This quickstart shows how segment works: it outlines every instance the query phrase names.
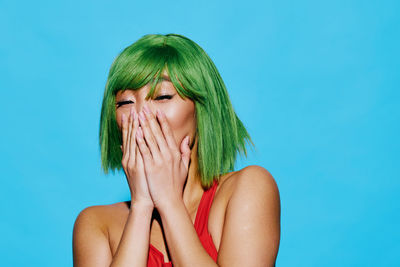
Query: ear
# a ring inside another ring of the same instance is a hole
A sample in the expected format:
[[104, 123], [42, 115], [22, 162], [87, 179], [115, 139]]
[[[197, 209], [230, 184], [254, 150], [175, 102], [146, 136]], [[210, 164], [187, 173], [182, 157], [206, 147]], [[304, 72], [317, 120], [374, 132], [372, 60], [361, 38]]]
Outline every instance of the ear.
[[182, 141], [180, 146], [180, 150], [182, 159], [182, 161], [186, 169], [188, 169], [188, 165], [190, 160], [191, 152], [191, 150], [189, 146], [190, 137], [188, 136], [186, 136]]

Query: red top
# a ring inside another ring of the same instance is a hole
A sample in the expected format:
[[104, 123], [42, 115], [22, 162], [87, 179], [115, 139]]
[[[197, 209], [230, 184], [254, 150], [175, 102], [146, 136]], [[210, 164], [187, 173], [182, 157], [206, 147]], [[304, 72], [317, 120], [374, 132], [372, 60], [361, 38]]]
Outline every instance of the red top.
[[[209, 215], [209, 211], [211, 206], [218, 183], [217, 183], [215, 179], [213, 185], [207, 190], [203, 194], [198, 207], [194, 224], [195, 229], [200, 240], [204, 248], [207, 252], [213, 259], [216, 263], [218, 254], [207, 228], [207, 224]], [[149, 250], [148, 261], [148, 267], [169, 267], [173, 266], [171, 261], [169, 262], [164, 262], [164, 258], [163, 254], [152, 245], [150, 244]]]

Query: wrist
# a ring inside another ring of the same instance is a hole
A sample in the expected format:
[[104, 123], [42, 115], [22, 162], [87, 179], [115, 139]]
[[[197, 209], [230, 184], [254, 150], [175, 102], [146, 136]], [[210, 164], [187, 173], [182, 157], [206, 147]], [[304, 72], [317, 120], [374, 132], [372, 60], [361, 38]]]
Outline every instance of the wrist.
[[133, 209], [138, 210], [142, 212], [144, 212], [148, 211], [152, 212], [154, 208], [154, 204], [149, 202], [139, 201], [131, 201], [130, 209], [133, 210]]
[[179, 198], [175, 198], [167, 201], [163, 201], [158, 205], [155, 206], [162, 217], [164, 214], [169, 214], [171, 211], [172, 210], [179, 208], [181, 206], [185, 207], [183, 200], [184, 199]]

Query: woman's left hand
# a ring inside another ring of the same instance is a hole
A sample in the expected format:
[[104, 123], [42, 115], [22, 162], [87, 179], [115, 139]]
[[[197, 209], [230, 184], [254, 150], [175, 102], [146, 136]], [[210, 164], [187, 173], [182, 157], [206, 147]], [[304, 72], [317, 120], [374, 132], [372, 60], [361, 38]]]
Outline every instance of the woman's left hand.
[[[166, 118], [165, 114], [158, 110], [156, 113], [157, 117], [153, 115], [149, 108], [145, 105], [142, 112], [139, 113], [139, 119], [141, 127], [138, 131], [136, 141], [143, 159], [149, 190], [155, 207], [159, 209], [175, 201], [182, 200], [183, 186], [186, 180], [188, 172], [188, 168], [191, 152], [189, 145], [189, 136], [186, 136], [182, 141], [179, 147], [177, 145], [170, 127]], [[160, 123], [157, 122], [157, 118]]]

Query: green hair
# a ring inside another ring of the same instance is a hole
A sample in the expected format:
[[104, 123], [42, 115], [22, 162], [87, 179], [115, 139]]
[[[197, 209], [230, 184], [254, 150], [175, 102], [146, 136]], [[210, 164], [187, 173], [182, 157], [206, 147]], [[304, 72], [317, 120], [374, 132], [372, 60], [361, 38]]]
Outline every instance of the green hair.
[[111, 170], [121, 170], [122, 152], [120, 148], [122, 141], [121, 133], [116, 122], [115, 96], [118, 91], [129, 89], [136, 90], [148, 84], [152, 85], [150, 91], [146, 97], [152, 97], [163, 71], [167, 71], [169, 77], [179, 95], [183, 98], [189, 97], [195, 104], [197, 126], [196, 133], [198, 140], [197, 154], [198, 158], [198, 172], [201, 178], [202, 185], [208, 187], [223, 174], [233, 171], [238, 152], [247, 156], [246, 141], [254, 145], [246, 129], [234, 111], [224, 83], [215, 65], [203, 49], [190, 39], [181, 35], [173, 34], [165, 35], [146, 35], [122, 51], [116, 58], [111, 66], [105, 88], [101, 111], [99, 140], [100, 144], [102, 168], [106, 174]]

